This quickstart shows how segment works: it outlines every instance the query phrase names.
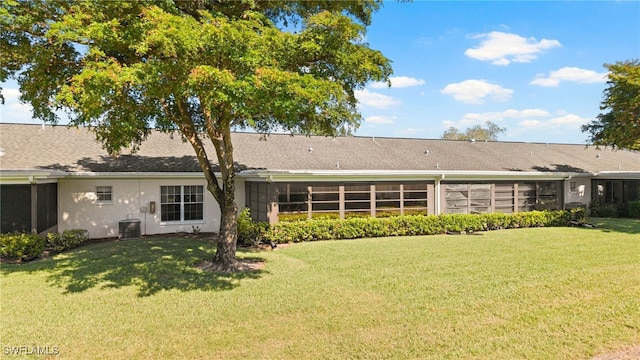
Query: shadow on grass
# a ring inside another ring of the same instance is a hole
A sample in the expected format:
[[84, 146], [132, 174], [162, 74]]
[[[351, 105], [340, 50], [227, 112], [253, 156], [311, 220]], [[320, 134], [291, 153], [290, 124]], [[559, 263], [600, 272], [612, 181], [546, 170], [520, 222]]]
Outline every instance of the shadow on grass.
[[138, 296], [150, 296], [162, 290], [173, 290], [188, 291], [195, 290], [208, 291], [229, 290], [238, 286], [241, 280], [259, 278], [264, 270], [229, 274], [206, 272], [194, 267], [197, 262], [214, 256], [216, 245], [202, 240], [174, 238], [154, 238], [146, 239], [108, 242], [89, 245], [49, 258], [25, 264], [2, 265], [2, 273], [25, 272], [48, 272], [47, 280], [54, 285], [65, 289], [65, 293], [78, 293], [93, 288], [119, 288], [129, 286], [138, 287]]
[[610, 218], [589, 218], [589, 223], [595, 224], [600, 230], [607, 232], [618, 232], [632, 234], [640, 234], [640, 219], [632, 219]]

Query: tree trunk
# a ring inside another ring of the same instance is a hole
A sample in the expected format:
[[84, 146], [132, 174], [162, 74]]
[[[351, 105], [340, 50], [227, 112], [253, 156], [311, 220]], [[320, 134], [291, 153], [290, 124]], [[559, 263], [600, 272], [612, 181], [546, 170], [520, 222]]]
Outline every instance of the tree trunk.
[[[183, 121], [175, 121], [182, 133], [194, 149], [200, 166], [207, 180], [207, 189], [214, 197], [220, 206], [221, 214], [221, 221], [216, 253], [211, 269], [224, 272], [232, 272], [241, 270], [240, 262], [235, 258], [237, 238], [237, 215], [238, 209], [235, 199], [235, 174], [233, 158], [233, 147], [231, 141], [230, 119], [216, 121], [212, 120], [210, 111], [204, 110], [206, 121], [206, 132], [215, 149], [222, 178], [220, 183], [216, 178], [201, 138], [191, 119], [187, 102], [178, 102], [178, 106], [183, 117]], [[217, 128], [214, 124], [218, 124]]]
[[234, 200], [228, 196], [230, 194], [225, 194], [225, 200], [223, 204], [220, 204], [221, 212], [221, 222], [216, 253], [214, 260], [219, 270], [227, 272], [235, 270], [237, 263], [235, 255], [236, 251], [237, 235], [237, 206]]
[[225, 127], [218, 138], [212, 135], [217, 135], [212, 131], [210, 135], [214, 146], [218, 157], [221, 174], [222, 192], [218, 186], [216, 193], [218, 195], [216, 198], [220, 206], [221, 212], [221, 221], [216, 253], [214, 260], [216, 267], [220, 270], [226, 272], [238, 271], [240, 269], [239, 264], [235, 256], [237, 243], [237, 219], [238, 207], [235, 201], [235, 175], [233, 159], [233, 149], [230, 136], [230, 127]]

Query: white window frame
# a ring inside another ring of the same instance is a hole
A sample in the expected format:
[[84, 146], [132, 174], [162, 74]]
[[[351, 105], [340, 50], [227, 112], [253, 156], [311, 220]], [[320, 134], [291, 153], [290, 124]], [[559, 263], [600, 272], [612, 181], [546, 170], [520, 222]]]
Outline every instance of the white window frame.
[[[160, 219], [162, 223], [203, 223], [205, 218], [205, 212], [204, 199], [205, 195], [204, 190], [204, 186], [200, 185], [162, 185], [160, 188], [160, 200], [159, 209]], [[180, 210], [180, 220], [163, 220], [163, 207], [172, 204], [179, 204]], [[202, 204], [202, 217], [198, 219], [185, 220], [185, 205], [189, 205], [192, 204]], [[180, 193], [178, 194], [179, 202], [167, 202], [163, 201], [163, 189], [173, 187], [180, 187]], [[201, 201], [188, 201], [188, 199], [185, 199], [185, 187], [194, 187], [199, 188], [200, 192], [196, 196], [201, 195]]]
[[[99, 186], [95, 186], [95, 203], [98, 204], [113, 204], [113, 186], [110, 186], [103, 185]], [[103, 198], [102, 199], [100, 198], [106, 195], [110, 196], [108, 200]]]
[[576, 181], [570, 181], [569, 184], [569, 192], [572, 193], [576, 193], [578, 192], [578, 188], [577, 183]]

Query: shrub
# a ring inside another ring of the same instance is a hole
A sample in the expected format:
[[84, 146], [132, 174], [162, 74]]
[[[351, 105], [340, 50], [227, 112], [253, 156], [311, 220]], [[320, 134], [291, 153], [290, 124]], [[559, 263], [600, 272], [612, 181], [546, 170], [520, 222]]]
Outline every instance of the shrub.
[[511, 214], [499, 213], [490, 213], [483, 215], [484, 225], [484, 230], [497, 230], [510, 228], [514, 228], [515, 218]]
[[4, 259], [19, 260], [30, 260], [40, 255], [44, 251], [45, 240], [40, 236], [36, 234], [19, 233], [4, 234], [0, 234], [0, 257]]
[[287, 222], [304, 221], [308, 220], [308, 215], [305, 211], [305, 213], [285, 214], [280, 214], [279, 213], [278, 218], [280, 222]]
[[584, 209], [574, 209], [565, 211], [534, 211], [511, 214], [494, 213], [484, 214], [451, 214], [435, 216], [412, 215], [381, 218], [326, 219], [294, 222], [281, 222], [265, 229], [263, 235], [268, 242], [279, 243], [370, 237], [413, 235], [428, 235], [441, 234], [449, 232], [470, 232], [503, 229], [548, 226], [567, 226], [573, 220], [584, 219]]
[[237, 237], [238, 235], [237, 243], [244, 246], [257, 245], [261, 242], [264, 237], [264, 235], [269, 227], [269, 224], [265, 222], [254, 222], [251, 217], [249, 208], [245, 208], [238, 214], [237, 225]]
[[592, 202], [591, 207], [591, 216], [596, 217], [615, 218], [620, 216], [619, 207], [615, 204], [605, 204], [597, 202]]
[[586, 222], [586, 209], [581, 207], [577, 208], [574, 208], [570, 210], [569, 209], [571, 219], [569, 220], [575, 221], [582, 224]]
[[89, 240], [88, 231], [83, 229], [68, 229], [70, 230], [65, 230], [61, 233], [51, 233], [47, 234], [46, 247], [57, 252], [60, 252], [75, 248], [83, 244]]
[[627, 214], [629, 218], [635, 218], [640, 219], [640, 201], [633, 201], [628, 203], [627, 204]]

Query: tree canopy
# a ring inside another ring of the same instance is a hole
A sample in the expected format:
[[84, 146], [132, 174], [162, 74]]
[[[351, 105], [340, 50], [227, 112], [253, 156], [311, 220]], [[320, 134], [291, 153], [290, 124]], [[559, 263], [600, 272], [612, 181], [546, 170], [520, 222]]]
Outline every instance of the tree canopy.
[[604, 91], [600, 108], [603, 112], [598, 115], [597, 119], [582, 127], [582, 131], [589, 133], [591, 142], [596, 145], [600, 145], [637, 150], [640, 150], [640, 59], [621, 61], [614, 64], [604, 64], [609, 71], [608, 75], [607, 87]]
[[[59, 121], [57, 111], [66, 111], [73, 125], [89, 126], [109, 154], [116, 154], [131, 148], [134, 152], [153, 129], [178, 132], [192, 145], [207, 181], [207, 187], [221, 206], [222, 218], [216, 261], [230, 268], [234, 263], [236, 232], [235, 173], [230, 133], [233, 128], [251, 128], [266, 134], [275, 129], [303, 134], [339, 135], [355, 129], [361, 120], [354, 92], [370, 81], [387, 81], [391, 71], [390, 61], [364, 41], [366, 27], [381, 4], [379, 0], [333, 1], [270, 1], [252, 0], [230, 1], [196, 0], [151, 1], [5, 0], [0, 7], [0, 45], [2, 49], [0, 82], [14, 77], [20, 86], [21, 100], [32, 105], [35, 118], [54, 123]], [[204, 142], [211, 141], [217, 153], [207, 153]]]
[[441, 138], [451, 140], [467, 140], [490, 141], [498, 141], [498, 134], [506, 132], [506, 128], [502, 128], [490, 121], [486, 121], [484, 127], [481, 125], [477, 125], [467, 128], [464, 132], [454, 127], [449, 127], [443, 134]]

